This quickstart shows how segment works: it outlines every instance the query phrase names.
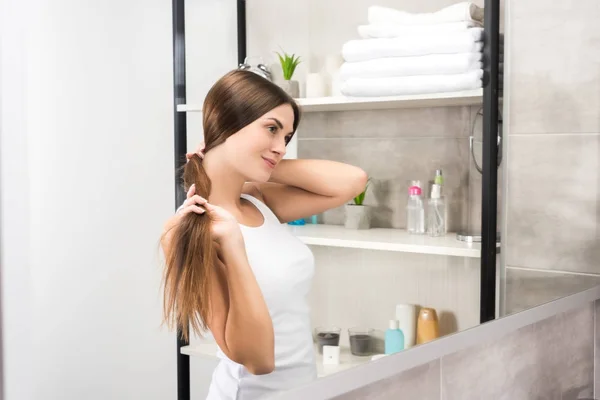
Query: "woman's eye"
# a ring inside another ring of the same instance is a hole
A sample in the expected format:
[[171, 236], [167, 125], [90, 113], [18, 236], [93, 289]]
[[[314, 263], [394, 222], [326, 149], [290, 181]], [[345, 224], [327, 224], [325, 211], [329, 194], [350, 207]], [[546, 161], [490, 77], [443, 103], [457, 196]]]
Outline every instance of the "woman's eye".
[[269, 126], [267, 129], [272, 133], [275, 133], [277, 131], [277, 127], [273, 126]]

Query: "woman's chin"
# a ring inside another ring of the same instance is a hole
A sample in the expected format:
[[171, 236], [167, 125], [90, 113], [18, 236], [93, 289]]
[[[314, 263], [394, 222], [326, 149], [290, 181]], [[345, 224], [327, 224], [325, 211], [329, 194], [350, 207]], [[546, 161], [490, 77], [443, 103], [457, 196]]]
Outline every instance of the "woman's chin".
[[266, 183], [267, 182], [270, 180], [271, 174], [269, 173], [270, 174], [261, 176], [261, 178], [256, 180], [256, 182]]

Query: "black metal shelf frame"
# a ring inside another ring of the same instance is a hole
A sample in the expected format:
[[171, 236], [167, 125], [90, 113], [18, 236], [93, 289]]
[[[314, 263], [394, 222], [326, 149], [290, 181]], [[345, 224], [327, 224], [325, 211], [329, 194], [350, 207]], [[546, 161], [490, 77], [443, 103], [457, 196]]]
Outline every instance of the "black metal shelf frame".
[[[499, 31], [499, 0], [484, 0], [484, 41], [485, 81], [483, 99], [482, 224], [480, 297], [480, 323], [495, 319], [496, 301], [496, 259], [497, 213], [498, 101]], [[185, 32], [185, 0], [172, 0], [173, 41], [174, 137], [175, 199], [175, 209], [185, 200], [185, 194], [180, 184], [179, 172], [184, 162], [187, 145], [187, 113], [177, 111], [177, 105], [186, 103]], [[190, 400], [190, 364], [188, 355], [181, 354], [181, 347], [188, 344], [181, 339], [181, 332], [177, 332], [177, 400]], [[238, 65], [243, 63], [247, 53], [246, 22], [246, 0], [237, 0], [237, 41]]]

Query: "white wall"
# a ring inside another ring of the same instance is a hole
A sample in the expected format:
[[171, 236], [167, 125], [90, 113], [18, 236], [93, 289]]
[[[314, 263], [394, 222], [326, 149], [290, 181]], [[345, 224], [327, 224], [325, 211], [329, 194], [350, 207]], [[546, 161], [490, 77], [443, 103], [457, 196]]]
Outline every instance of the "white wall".
[[[160, 327], [161, 318], [160, 275], [158, 240], [164, 220], [173, 211], [171, 3], [158, 0], [83, 2], [75, 0], [2, 0], [2, 275], [6, 400], [52, 399], [164, 399], [176, 397], [175, 335]], [[20, 16], [9, 10], [16, 6]]]
[[3, 384], [2, 391], [6, 400], [32, 400], [31, 373], [31, 356], [33, 352], [31, 346], [31, 302], [29, 248], [29, 193], [25, 95], [25, 78], [24, 69], [26, 65], [24, 48], [25, 40], [25, 10], [26, 2], [22, 0], [0, 0], [0, 186], [0, 221], [1, 225], [0, 260], [3, 345]]

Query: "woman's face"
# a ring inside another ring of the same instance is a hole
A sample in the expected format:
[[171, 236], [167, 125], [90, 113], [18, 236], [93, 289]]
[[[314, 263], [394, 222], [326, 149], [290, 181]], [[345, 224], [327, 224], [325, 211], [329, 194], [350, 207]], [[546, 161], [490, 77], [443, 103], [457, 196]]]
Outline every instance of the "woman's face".
[[294, 115], [292, 107], [288, 104], [284, 104], [268, 112], [227, 139], [224, 144], [225, 150], [229, 163], [246, 178], [246, 181], [261, 182], [267, 182], [276, 166], [286, 154], [286, 146], [293, 134]]

